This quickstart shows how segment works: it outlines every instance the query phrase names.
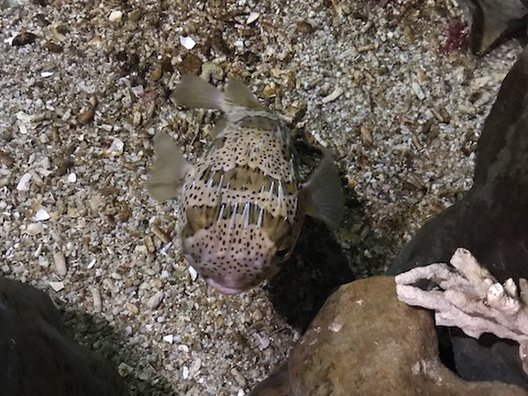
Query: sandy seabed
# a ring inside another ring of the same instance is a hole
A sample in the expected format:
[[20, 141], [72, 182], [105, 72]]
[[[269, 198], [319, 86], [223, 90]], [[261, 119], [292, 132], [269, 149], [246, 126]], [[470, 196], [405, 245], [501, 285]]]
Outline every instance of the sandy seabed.
[[217, 113], [179, 109], [171, 100], [171, 93], [183, 73], [201, 74], [223, 82], [227, 78], [243, 79], [272, 110], [285, 116], [293, 123], [299, 139], [315, 149], [333, 151], [350, 199], [360, 203], [363, 223], [360, 228], [350, 212], [336, 235], [343, 250], [362, 245], [366, 227], [377, 241], [356, 250], [350, 269], [359, 277], [379, 272], [425, 220], [452, 204], [471, 184], [475, 145], [482, 125], [502, 81], [521, 48], [513, 41], [478, 60], [463, 50], [445, 49], [447, 27], [462, 17], [454, 1], [225, 1], [5, 1], [0, 16], [0, 274], [45, 289], [64, 311], [67, 323], [77, 340], [111, 360], [130, 385], [133, 394], [243, 395], [285, 358], [299, 334], [273, 308], [266, 288], [260, 287], [231, 298], [217, 294], [189, 272], [181, 254], [177, 234], [180, 225], [177, 202], [159, 204], [150, 198], [144, 188], [152, 158], [152, 137], [159, 130], [169, 130], [192, 162], [207, 146]]

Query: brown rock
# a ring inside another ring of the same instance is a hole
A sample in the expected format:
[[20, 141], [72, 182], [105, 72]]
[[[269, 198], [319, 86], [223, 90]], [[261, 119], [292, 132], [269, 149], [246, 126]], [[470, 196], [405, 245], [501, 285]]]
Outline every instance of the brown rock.
[[191, 74], [195, 75], [199, 75], [202, 70], [202, 60], [197, 56], [189, 52], [183, 59], [181, 63], [178, 65], [178, 69], [181, 75]]
[[[528, 394], [519, 387], [495, 382], [466, 382], [458, 377], [441, 363], [438, 356], [437, 342], [432, 317], [427, 311], [410, 307], [398, 301], [395, 290], [394, 277], [374, 277], [353, 282], [339, 288], [328, 300], [290, 355], [288, 363], [288, 375], [283, 371], [280, 375], [276, 373], [271, 377], [254, 390], [251, 396], [277, 396], [283, 394], [292, 396], [355, 395], [370, 396], [387, 395], [478, 396], [495, 395], [508, 396]], [[289, 380], [289, 393], [284, 392]]]
[[43, 46], [49, 51], [55, 53], [62, 53], [64, 49], [62, 45], [55, 43], [51, 41], [47, 41]]
[[12, 41], [12, 46], [23, 46], [29, 44], [33, 44], [35, 41], [37, 37], [36, 35], [30, 32], [26, 32], [24, 31], [15, 36]]

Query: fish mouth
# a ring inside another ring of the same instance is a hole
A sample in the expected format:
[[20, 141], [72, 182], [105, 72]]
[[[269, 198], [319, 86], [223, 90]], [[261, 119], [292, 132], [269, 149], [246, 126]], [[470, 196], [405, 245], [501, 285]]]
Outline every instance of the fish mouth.
[[244, 290], [239, 288], [234, 288], [222, 285], [218, 283], [211, 278], [207, 278], [206, 280], [207, 284], [215, 289], [221, 293], [227, 295], [234, 295], [242, 292]]

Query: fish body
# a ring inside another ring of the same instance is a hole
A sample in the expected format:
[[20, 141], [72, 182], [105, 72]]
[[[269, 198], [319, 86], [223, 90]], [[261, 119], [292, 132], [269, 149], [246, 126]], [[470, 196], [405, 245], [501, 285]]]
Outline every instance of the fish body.
[[186, 222], [182, 230], [182, 247], [187, 260], [206, 280], [209, 285], [226, 294], [235, 294], [247, 289], [272, 276], [279, 270], [279, 265], [290, 257], [301, 229], [305, 214], [320, 218], [335, 228], [343, 212], [343, 197], [338, 175], [329, 156], [325, 157], [311, 179], [305, 184], [300, 184], [289, 128], [281, 118], [264, 109], [248, 88], [238, 81], [229, 82], [224, 93], [197, 77], [184, 77], [174, 93], [177, 102], [188, 107], [221, 109], [226, 117], [217, 126], [213, 142], [194, 166], [187, 163], [173, 140], [165, 133], [156, 136], [154, 143], [156, 158], [148, 185], [150, 195], [161, 201], [181, 194]]

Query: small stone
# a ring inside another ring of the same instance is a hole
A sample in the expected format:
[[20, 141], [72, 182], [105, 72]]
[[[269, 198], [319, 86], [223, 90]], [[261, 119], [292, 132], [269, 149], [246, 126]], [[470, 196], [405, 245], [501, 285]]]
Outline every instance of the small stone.
[[141, 85], [134, 86], [130, 88], [132, 92], [137, 98], [141, 98], [145, 93], [145, 91], [143, 85], [139, 84]]
[[183, 366], [182, 371], [182, 376], [184, 380], [187, 380], [189, 376], [189, 368], [187, 366]]
[[48, 42], [44, 43], [43, 47], [49, 51], [55, 53], [62, 53], [64, 49], [63, 46], [60, 45], [51, 41], [46, 41]]
[[361, 125], [360, 130], [362, 138], [364, 142], [370, 145], [373, 144], [373, 138], [372, 131], [367, 127], [363, 125]]
[[334, 101], [342, 95], [344, 91], [340, 88], [339, 87], [335, 89], [334, 90], [334, 91], [329, 94], [322, 99], [322, 103], [325, 104]]
[[256, 12], [250, 12], [246, 21], [246, 24], [249, 25], [255, 22], [260, 16], [260, 14]]
[[208, 81], [212, 78], [219, 81], [223, 79], [225, 74], [223, 69], [219, 66], [216, 64], [212, 62], [207, 62], [202, 65], [202, 72], [200, 76], [200, 77]]
[[56, 292], [58, 292], [64, 289], [64, 283], [61, 281], [56, 282], [50, 281], [49, 284], [52, 289]]
[[104, 200], [101, 194], [97, 193], [90, 198], [89, 203], [90, 209], [95, 212], [96, 212], [103, 206], [104, 202]]
[[145, 248], [146, 248], [148, 253], [152, 254], [155, 253], [156, 248], [152, 239], [153, 238], [148, 235], [147, 234], [144, 238], [144, 242]]
[[118, 10], [115, 10], [111, 12], [109, 16], [109, 20], [112, 22], [117, 22], [121, 20], [123, 15], [122, 11]]
[[154, 81], [158, 81], [163, 75], [163, 70], [161, 65], [159, 64], [157, 64], [150, 74], [150, 80], [156, 82]]
[[93, 121], [95, 114], [95, 109], [91, 107], [86, 110], [80, 113], [78, 119], [79, 124], [81, 125], [85, 125]]
[[164, 341], [170, 344], [173, 344], [174, 338], [172, 334], [167, 335], [163, 336], [163, 341]]
[[20, 191], [28, 191], [29, 189], [29, 185], [30, 181], [32, 178], [32, 174], [30, 173], [25, 173], [21, 178], [16, 188]]
[[265, 334], [255, 333], [255, 337], [256, 337], [259, 343], [259, 348], [261, 351], [266, 349], [270, 346], [271, 342], [269, 336], [268, 336]]
[[75, 183], [77, 181], [77, 177], [75, 173], [71, 172], [73, 173], [70, 173], [67, 177], [67, 181], [70, 183]]
[[276, 92], [277, 93], [275, 84], [269, 84], [271, 85], [266, 85], [263, 90], [263, 96], [265, 96], [267, 98], [271, 98], [276, 96]]
[[36, 35], [30, 32], [22, 32], [20, 33], [14, 37], [11, 43], [12, 46], [22, 46], [34, 43], [37, 37]]
[[64, 253], [60, 251], [56, 251], [58, 252], [53, 253], [53, 259], [55, 268], [55, 272], [60, 276], [63, 277], [67, 274], [67, 270], [66, 259]]
[[103, 152], [103, 156], [110, 157], [114, 157], [119, 156], [124, 153], [123, 152], [124, 148], [124, 143], [122, 140], [118, 138], [114, 138], [112, 141], [111, 145], [108, 149]]
[[90, 292], [92, 296], [93, 304], [93, 310], [98, 313], [102, 311], [102, 301], [100, 293], [98, 288], [96, 287], [90, 287]]
[[416, 96], [419, 100], [421, 100], [425, 99], [425, 94], [423, 90], [419, 84], [415, 81], [413, 81], [411, 87]]
[[190, 36], [180, 36], [180, 43], [187, 49], [192, 49], [195, 47], [196, 43]]
[[202, 60], [197, 56], [191, 53], [187, 53], [177, 67], [181, 75], [185, 75], [187, 74], [200, 75], [202, 68]]
[[37, 235], [43, 232], [44, 230], [44, 226], [40, 223], [30, 223], [32, 224], [28, 224], [25, 231], [27, 235]]
[[302, 32], [300, 33], [308, 34], [313, 33], [315, 29], [314, 28], [312, 24], [306, 21], [300, 21], [298, 22], [297, 23], [297, 31]]
[[145, 304], [147, 308], [152, 310], [158, 308], [158, 307], [161, 303], [164, 297], [164, 293], [163, 291], [159, 291], [149, 298]]
[[123, 362], [121, 362], [118, 367], [117, 370], [120, 376], [122, 377], [126, 377], [132, 374], [134, 370], [133, 369], [132, 367]]
[[194, 267], [190, 266], [188, 266], [188, 271], [191, 277], [191, 279], [193, 282], [197, 279], [198, 275], [198, 273]]
[[126, 303], [125, 305], [128, 311], [133, 315], [137, 315], [139, 312], [139, 310], [137, 306], [131, 303]]
[[201, 367], [201, 359], [197, 358], [191, 363], [191, 365], [189, 368], [189, 378], [193, 378], [198, 372]]
[[4, 151], [0, 150], [0, 163], [2, 163], [9, 167], [13, 165], [15, 161], [11, 155]]
[[49, 214], [45, 209], [41, 208], [37, 210], [37, 211], [33, 217], [33, 220], [36, 221], [42, 221], [50, 219], [50, 215]]

